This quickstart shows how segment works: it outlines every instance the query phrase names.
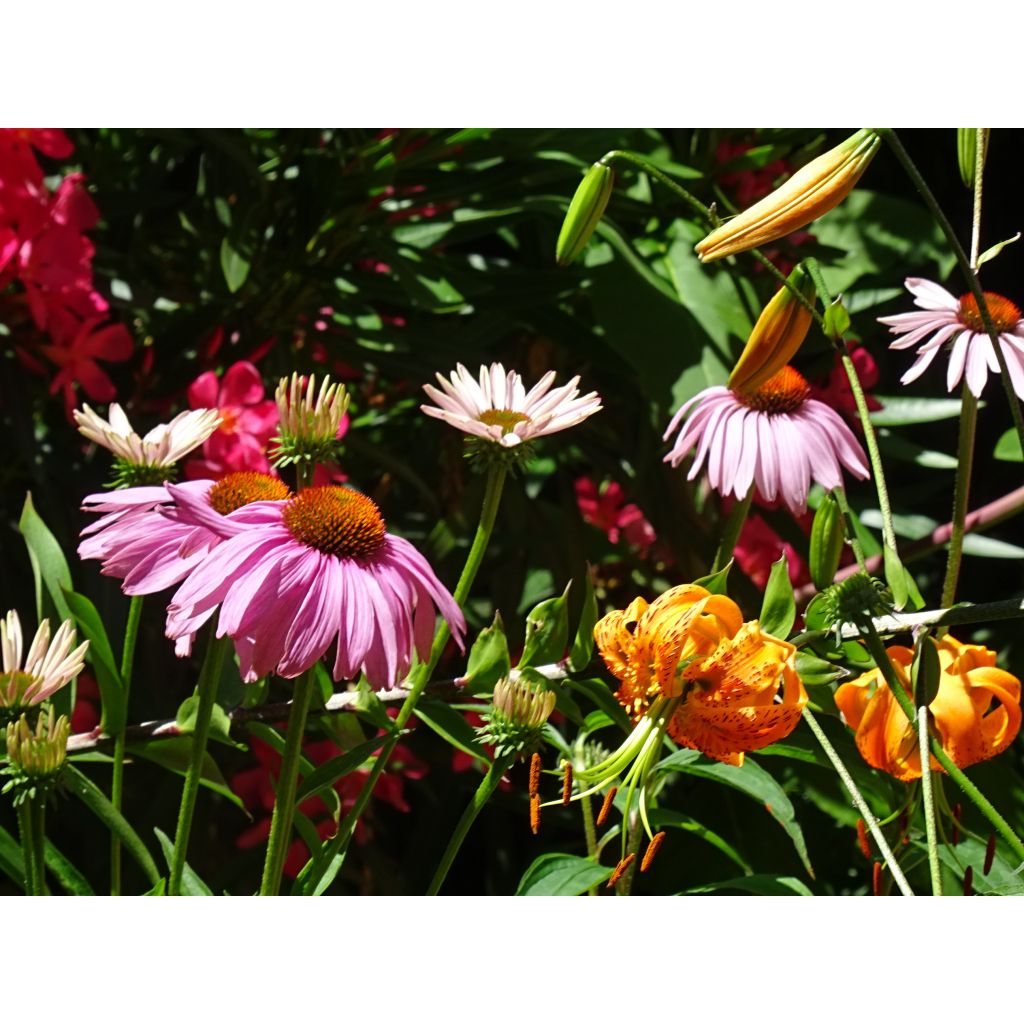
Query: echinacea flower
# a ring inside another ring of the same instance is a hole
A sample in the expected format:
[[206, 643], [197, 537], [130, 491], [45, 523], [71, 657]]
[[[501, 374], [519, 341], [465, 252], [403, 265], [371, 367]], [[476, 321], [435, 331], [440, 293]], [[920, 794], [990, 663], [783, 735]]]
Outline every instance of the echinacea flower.
[[420, 409], [428, 415], [442, 420], [472, 436], [508, 448], [566, 429], [581, 422], [601, 408], [601, 398], [595, 391], [579, 398], [578, 375], [562, 386], [551, 390], [555, 377], [554, 371], [548, 371], [528, 393], [519, 374], [513, 371], [507, 373], [501, 363], [493, 363], [490, 367], [482, 366], [477, 381], [461, 363], [446, 381], [440, 374], [436, 375], [442, 391], [428, 384], [422, 387], [436, 406], [424, 405]]
[[205, 441], [221, 422], [217, 410], [205, 409], [182, 412], [167, 424], [160, 424], [141, 437], [135, 432], [119, 404], [113, 402], [108, 411], [109, 421], [104, 419], [86, 404], [81, 411], [76, 409], [73, 414], [80, 433], [113, 453], [117, 461], [118, 472], [134, 483], [158, 483], [167, 478], [178, 461]]
[[[258, 522], [235, 522], [249, 510], [241, 510], [233, 517], [205, 516], [202, 525], [222, 533], [222, 541], [189, 575], [173, 597], [168, 612], [167, 635], [175, 639], [191, 635], [220, 608], [216, 634], [233, 638], [245, 681], [254, 681], [270, 672], [291, 679], [311, 667], [337, 638], [334, 679], [354, 679], [361, 671], [375, 688], [391, 688], [407, 674], [414, 649], [421, 659], [429, 658], [437, 607], [461, 646], [465, 625], [462, 612], [423, 557], [407, 540], [389, 534], [375, 504], [366, 495], [344, 487], [309, 487], [288, 501], [260, 503]], [[171, 486], [181, 508], [183, 497]]]
[[697, 452], [687, 478], [694, 479], [706, 463], [708, 482], [718, 493], [744, 499], [753, 485], [768, 503], [780, 498], [796, 516], [803, 513], [812, 479], [828, 490], [842, 486], [842, 468], [858, 478], [868, 477], [866, 458], [857, 438], [834, 410], [810, 397], [810, 389], [804, 377], [788, 365], [750, 393], [717, 385], [699, 392], [677, 411], [664, 435], [665, 441], [683, 424], [666, 460], [676, 467], [695, 445]]
[[[940, 668], [939, 688], [928, 708], [943, 749], [958, 767], [965, 768], [998, 755], [1015, 740], [1021, 725], [1021, 683], [1015, 676], [995, 666], [996, 653], [982, 646], [962, 643], [947, 634], [943, 639], [931, 639], [937, 650]], [[849, 727], [854, 730], [857, 747], [867, 763], [905, 782], [921, 778], [921, 763], [917, 732], [895, 699], [877, 667], [838, 688], [834, 698]], [[912, 692], [910, 677], [913, 649], [894, 645], [886, 650], [894, 671], [908, 694]], [[932, 755], [930, 760], [932, 771], [944, 771]]]
[[40, 624], [30, 647], [23, 660], [23, 637], [19, 615], [12, 609], [0, 623], [0, 650], [2, 654], [2, 672], [0, 676], [0, 707], [6, 710], [22, 709], [35, 706], [48, 699], [65, 686], [81, 672], [89, 642], [85, 641], [75, 648], [76, 632], [70, 620], [64, 621], [51, 641], [50, 622], [44, 618]]
[[[167, 486], [136, 487], [89, 495], [83, 501], [83, 512], [103, 513], [103, 517], [83, 529], [78, 557], [102, 561], [101, 573], [123, 580], [122, 591], [130, 596], [156, 593], [181, 582], [223, 538], [224, 528], [219, 517], [231, 517], [242, 509], [260, 502], [285, 500], [292, 494], [279, 478], [256, 472], [232, 473], [218, 481], [204, 479]], [[264, 514], [255, 508], [240, 518], [244, 522]], [[179, 504], [188, 508], [188, 516], [179, 513]], [[207, 528], [211, 516], [218, 529]]]
[[[949, 346], [949, 361], [947, 367], [947, 390], [952, 391], [966, 374], [967, 387], [976, 398], [980, 396], [986, 383], [989, 371], [1001, 372], [975, 296], [969, 292], [958, 299], [939, 285], [921, 278], [906, 278], [905, 283], [920, 311], [879, 318], [879, 322], [888, 326], [891, 334], [903, 336], [890, 344], [890, 349], [905, 349], [919, 346], [916, 360], [901, 378], [901, 383], [909, 384], [922, 375], [943, 348]], [[1014, 391], [1024, 400], [1024, 321], [1017, 306], [1001, 295], [985, 292], [984, 297], [993, 324], [998, 334], [1001, 348]]]

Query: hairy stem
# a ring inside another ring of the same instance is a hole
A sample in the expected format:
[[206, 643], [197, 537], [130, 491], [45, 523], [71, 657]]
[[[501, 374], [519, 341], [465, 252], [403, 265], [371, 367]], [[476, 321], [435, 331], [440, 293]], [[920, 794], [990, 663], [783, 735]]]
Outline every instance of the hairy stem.
[[932, 890], [932, 896], [942, 896], [941, 870], [938, 856], [936, 814], [932, 783], [929, 750], [929, 713], [927, 707], [923, 706], [918, 709], [918, 739], [921, 764], [921, 787], [925, 820], [927, 847]]
[[978, 403], [965, 382], [962, 390], [961, 409], [959, 425], [958, 458], [954, 487], [954, 500], [951, 523], [950, 542], [941, 601], [942, 607], [950, 607], [954, 600], [962, 558], [975, 443]]

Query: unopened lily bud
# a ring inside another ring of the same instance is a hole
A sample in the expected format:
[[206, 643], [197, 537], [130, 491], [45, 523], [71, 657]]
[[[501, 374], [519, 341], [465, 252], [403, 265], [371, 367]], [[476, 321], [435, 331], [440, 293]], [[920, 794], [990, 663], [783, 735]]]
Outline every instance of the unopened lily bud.
[[842, 514], [834, 495], [830, 492], [825, 495], [816, 512], [812, 526], [809, 549], [809, 568], [812, 580], [819, 591], [823, 590], [833, 583], [840, 559], [844, 542], [844, 526]]
[[880, 145], [879, 135], [872, 129], [863, 128], [836, 147], [807, 164], [777, 189], [760, 201], [714, 230], [695, 247], [701, 262], [709, 262], [765, 245], [801, 228], [838, 205], [854, 187]]
[[[957, 128], [957, 150], [959, 169], [963, 183], [968, 188], [973, 188], [975, 183], [977, 152], [978, 128]], [[987, 155], [988, 129], [984, 129], [983, 134], [984, 149], [982, 157], [983, 163]]]
[[556, 261], [561, 266], [568, 266], [580, 255], [596, 228], [606, 208], [614, 187], [614, 172], [611, 167], [599, 161], [591, 167], [578, 187], [571, 201], [556, 244]]
[[935, 642], [928, 634], [922, 633], [916, 640], [911, 667], [911, 681], [915, 707], [928, 707], [938, 694], [942, 671], [938, 652]]
[[[789, 287], [782, 287], [764, 308], [733, 370], [728, 383], [732, 390], [741, 392], [754, 391], [770, 379], [788, 363], [804, 341], [812, 320], [812, 313], [799, 300]], [[787, 279], [808, 302], [813, 302], [815, 294], [813, 282], [798, 266]]]

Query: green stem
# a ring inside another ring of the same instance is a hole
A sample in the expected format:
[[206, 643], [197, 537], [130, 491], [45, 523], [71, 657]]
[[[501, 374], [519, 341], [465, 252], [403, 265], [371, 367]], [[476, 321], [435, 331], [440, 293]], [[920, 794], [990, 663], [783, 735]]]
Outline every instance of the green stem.
[[934, 196], [896, 134], [892, 129], [878, 129], [879, 133], [885, 138], [943, 232], [975, 300], [985, 328], [992, 342], [994, 353], [1000, 369], [1000, 379], [1009, 404], [1019, 440], [1024, 449], [1024, 416], [1010, 378], [1001, 344], [975, 271], [956, 234]]
[[[1005, 840], [1019, 859], [1024, 861], [1024, 844], [1004, 818], [966, 775], [950, 758], [937, 738], [931, 737], [930, 744], [932, 753], [939, 764]], [[891, 691], [910, 723], [916, 726], [916, 710], [906, 691], [898, 678], [871, 620], [867, 618], [858, 624], [861, 629], [861, 635]]]
[[[125, 753], [128, 704], [135, 651], [144, 598], [140, 596], [132, 596], [130, 603], [124, 639], [121, 667], [123, 714], [122, 724], [115, 738], [112, 769], [111, 802], [116, 811], [121, 811], [123, 784], [123, 773]], [[113, 897], [121, 894], [122, 874], [121, 842], [119, 836], [112, 832], [110, 849], [111, 865], [111, 881], [110, 892]]]
[[881, 830], [879, 824], [848, 770], [821, 727], [810, 711], [805, 706], [802, 715], [814, 734], [822, 748], [846, 787], [867, 828], [875, 840], [882, 857], [889, 869], [894, 881], [904, 896], [913, 896], [914, 894], [907, 881]]
[[187, 850], [194, 812], [202, 774], [210, 723], [228, 640], [214, 636], [212, 626], [198, 683], [199, 698], [193, 735], [191, 754], [182, 795], [175, 837], [167, 894], [173, 896], [179, 895], [186, 861]]
[[623, 851], [623, 856], [634, 855], [632, 860], [616, 884], [614, 893], [618, 896], [630, 896], [633, 882], [638, 865], [638, 855], [644, 832], [639, 812], [635, 811], [631, 814], [632, 826], [629, 830], [628, 842]]
[[963, 386], [959, 430], [957, 465], [954, 487], [954, 501], [951, 522], [951, 531], [945, 578], [942, 591], [941, 606], [946, 609], [953, 604], [962, 558], [974, 453], [978, 403], [965, 382]]
[[736, 500], [726, 519], [723, 529], [722, 537], [710, 571], [713, 574], [722, 570], [732, 558], [741, 532], [750, 510], [754, 493], [754, 486], [752, 485], [744, 498]]
[[928, 732], [929, 714], [927, 707], [923, 706], [918, 709], [918, 737], [921, 766], [921, 785], [932, 892], [934, 896], [942, 896], [941, 872], [938, 855], [936, 817], [935, 804], [932, 787]]
[[287, 728], [285, 747], [283, 752], [260, 892], [260, 896], [275, 896], [279, 894], [281, 876], [291, 840], [299, 766], [306, 723], [315, 681], [314, 669], [310, 668], [297, 677]]
[[41, 800], [30, 798], [20, 803], [17, 814], [22, 846], [26, 896], [45, 896], [43, 817], [45, 811], [45, 805]]
[[859, 538], [854, 527], [853, 513], [849, 505], [844, 487], [838, 487], [831, 491], [843, 515], [845, 528], [846, 538], [849, 544], [861, 571], [867, 572], [867, 561]]
[[[379, 779], [398, 741], [400, 735], [415, 710], [416, 705], [438, 662], [450, 635], [450, 629], [443, 617], [437, 629], [428, 661], [417, 666], [411, 674], [409, 692], [395, 720], [393, 734], [378, 755], [353, 807], [341, 823], [335, 840], [339, 850], [346, 844]], [[502, 464], [494, 464], [489, 471], [477, 530], [453, 596], [457, 605], [463, 606], [478, 572], [492, 533], [507, 470]]]
[[473, 823], [484, 806], [496, 790], [502, 778], [515, 759], [515, 755], [507, 755], [495, 759], [479, 785], [472, 799], [463, 813], [452, 835], [426, 892], [426, 896], [436, 896], [444, 882], [457, 854]]
[[987, 146], [988, 129], [977, 128], [976, 135], [975, 172], [974, 180], [973, 201], [972, 234], [970, 263], [975, 275], [979, 267], [980, 234], [985, 157]]

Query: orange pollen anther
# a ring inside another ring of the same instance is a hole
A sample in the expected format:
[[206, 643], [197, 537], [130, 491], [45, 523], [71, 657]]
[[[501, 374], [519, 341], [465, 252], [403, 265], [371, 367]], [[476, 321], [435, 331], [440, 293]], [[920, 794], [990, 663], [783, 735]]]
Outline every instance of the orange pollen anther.
[[608, 881], [606, 887], [611, 888], [618, 882], [629, 866], [635, 859], [635, 853], [631, 853], [619, 862]]
[[244, 506], [257, 501], [268, 500], [286, 500], [291, 497], [291, 491], [280, 479], [259, 472], [236, 472], [226, 476], [213, 485], [209, 493], [208, 500], [211, 507], [221, 515], [226, 515]]
[[996, 850], [996, 836], [994, 832], [989, 835], [983, 869], [983, 873], [987, 875], [992, 867]]
[[666, 834], [663, 830], [654, 835], [649, 844], [643, 858], [640, 868], [641, 873], [645, 873], [650, 866], [664, 839]]
[[872, 856], [865, 823], [862, 818], [858, 818], [856, 827], [858, 844], [861, 851], [866, 859], [870, 860]]
[[532, 754], [529, 778], [529, 793], [531, 797], [536, 796], [539, 792], [539, 787], [542, 763], [539, 753]]
[[973, 866], [967, 866], [963, 878], [963, 896], [969, 896], [973, 895]]
[[751, 392], [733, 391], [740, 402], [749, 408], [771, 415], [794, 412], [810, 397], [810, 388], [805, 378], [797, 371], [790, 366], [785, 366], [763, 384]]
[[617, 787], [612, 787], [606, 794], [601, 808], [596, 820], [597, 827], [602, 827], [605, 823], [608, 817], [615, 797], [617, 793]]
[[567, 805], [570, 803], [573, 784], [573, 774], [571, 762], [566, 761], [564, 764], [564, 774], [562, 800], [563, 805]]
[[530, 824], [532, 835], [538, 835], [540, 827], [540, 799], [539, 794], [533, 794], [530, 799]]
[[365, 558], [374, 554], [383, 544], [386, 538], [385, 524], [375, 503], [364, 495], [350, 488], [329, 486], [307, 488], [299, 493], [283, 510], [283, 522], [293, 537], [301, 543], [324, 553], [346, 558]]
[[877, 896], [881, 896], [881, 877], [882, 867], [881, 862], [875, 860], [872, 870], [872, 895]]
[[522, 413], [507, 409], [488, 409], [479, 414], [479, 421], [488, 426], [500, 426], [503, 434], [512, 433], [518, 423], [530, 422], [530, 417]]
[[[996, 293], [984, 292], [983, 294], [993, 325], [998, 333], [1008, 332], [1013, 330], [1021, 319], [1020, 309], [1008, 299]], [[959, 301], [958, 318], [961, 323], [975, 333], [988, 334], [976, 298], [969, 293], [962, 296]]]

